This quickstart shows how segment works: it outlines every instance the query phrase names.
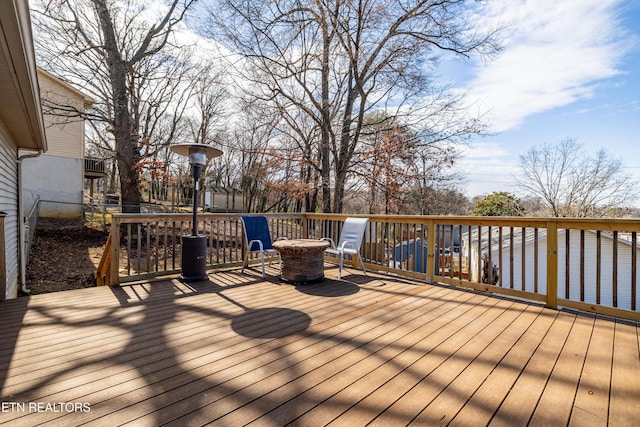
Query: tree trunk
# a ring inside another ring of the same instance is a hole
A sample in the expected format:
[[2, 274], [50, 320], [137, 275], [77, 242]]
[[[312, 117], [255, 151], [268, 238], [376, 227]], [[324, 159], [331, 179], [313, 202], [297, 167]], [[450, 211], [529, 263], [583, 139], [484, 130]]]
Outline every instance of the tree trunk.
[[355, 100], [355, 93], [351, 83], [353, 80], [353, 74], [351, 69], [349, 75], [349, 83], [348, 95], [345, 102], [344, 113], [340, 138], [339, 150], [336, 154], [335, 174], [334, 203], [334, 213], [342, 213], [343, 207], [344, 192], [348, 170], [354, 150], [355, 141], [352, 143], [351, 127], [353, 123], [353, 107]]
[[323, 37], [324, 41], [321, 71], [322, 77], [322, 108], [321, 115], [322, 119], [321, 130], [320, 153], [321, 165], [321, 178], [322, 200], [323, 212], [327, 213], [331, 212], [330, 164], [330, 139], [331, 135], [330, 128], [331, 124], [329, 94], [329, 72], [330, 68], [329, 61], [330, 39], [326, 23], [323, 24]]
[[127, 106], [126, 89], [124, 83], [124, 75], [120, 85], [116, 79], [116, 76], [112, 76], [114, 91], [117, 96], [115, 116], [115, 141], [122, 199], [122, 213], [139, 213], [141, 197], [139, 189], [137, 165], [139, 155], [136, 155], [136, 150], [132, 136], [132, 130], [129, 111]]
[[129, 110], [126, 82], [127, 66], [119, 52], [113, 24], [109, 11], [104, 1], [96, 1], [95, 6], [99, 17], [104, 39], [104, 47], [110, 76], [114, 107], [114, 130], [116, 154], [120, 180], [122, 204], [122, 213], [140, 213], [140, 200], [141, 198], [138, 183], [138, 174], [136, 168], [137, 158], [134, 148], [132, 120]]

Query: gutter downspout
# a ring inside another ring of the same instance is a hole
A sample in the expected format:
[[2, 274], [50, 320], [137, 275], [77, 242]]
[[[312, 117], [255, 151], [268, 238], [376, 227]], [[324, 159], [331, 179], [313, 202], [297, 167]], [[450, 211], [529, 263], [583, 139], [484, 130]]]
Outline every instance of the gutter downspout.
[[43, 154], [43, 150], [38, 150], [37, 153], [26, 154], [19, 156], [19, 149], [17, 153], [18, 195], [18, 225], [19, 247], [20, 280], [22, 291], [27, 294], [31, 294], [31, 289], [27, 289], [26, 278], [26, 268], [28, 260], [26, 259], [26, 250], [24, 214], [22, 170], [22, 160], [29, 158], [36, 158]]

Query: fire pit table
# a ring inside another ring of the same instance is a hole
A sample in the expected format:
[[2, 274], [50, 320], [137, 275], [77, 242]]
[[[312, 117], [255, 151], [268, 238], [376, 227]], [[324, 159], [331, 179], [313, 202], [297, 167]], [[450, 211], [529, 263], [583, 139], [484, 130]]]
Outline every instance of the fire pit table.
[[323, 253], [325, 249], [329, 247], [329, 241], [310, 239], [292, 239], [290, 240], [280, 240], [273, 243], [273, 247], [280, 253], [282, 265], [281, 272], [281, 276], [284, 281], [295, 283], [307, 283], [324, 279], [324, 258]]

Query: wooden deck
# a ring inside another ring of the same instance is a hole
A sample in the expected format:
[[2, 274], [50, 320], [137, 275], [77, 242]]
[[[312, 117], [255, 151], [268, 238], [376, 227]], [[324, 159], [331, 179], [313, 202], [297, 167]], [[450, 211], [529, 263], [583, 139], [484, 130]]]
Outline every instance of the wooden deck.
[[0, 424], [31, 425], [173, 425], [267, 426], [374, 425], [518, 425], [640, 426], [640, 357], [638, 323], [546, 309], [541, 306], [448, 287], [427, 285], [382, 275], [364, 276], [356, 270], [348, 270], [342, 281], [335, 280], [337, 269], [331, 266], [323, 283], [296, 286], [279, 282], [272, 267], [265, 281], [256, 269], [211, 273], [210, 281], [187, 285], [176, 280], [60, 292], [0, 303], [0, 382], [2, 406]]

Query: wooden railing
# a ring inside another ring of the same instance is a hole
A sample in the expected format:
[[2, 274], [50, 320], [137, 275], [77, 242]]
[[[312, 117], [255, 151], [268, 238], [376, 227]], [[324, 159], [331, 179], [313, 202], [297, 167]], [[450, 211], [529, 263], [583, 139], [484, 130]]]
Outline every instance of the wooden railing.
[[[153, 214], [145, 215], [115, 214], [112, 218], [111, 235], [112, 242], [120, 242], [120, 244], [112, 244], [110, 250], [110, 260], [105, 262], [109, 270], [109, 281], [104, 283], [112, 285], [123, 282], [148, 279], [156, 276], [176, 273], [180, 271], [181, 261], [181, 236], [192, 234], [192, 214]], [[198, 234], [207, 235], [207, 252], [206, 256], [208, 268], [228, 267], [241, 265], [243, 240], [240, 216], [236, 214], [200, 214], [198, 218]], [[269, 220], [273, 239], [280, 237], [299, 238], [303, 237], [303, 215], [270, 215]]]
[[[638, 244], [639, 220], [426, 216], [390, 216], [370, 215], [361, 252], [366, 268], [419, 279], [429, 283], [437, 283], [459, 286], [541, 302], [552, 308], [563, 307], [640, 320], [638, 280]], [[121, 243], [111, 245], [108, 284], [151, 278], [155, 276], [178, 273], [180, 269], [181, 235], [191, 233], [191, 214], [122, 215], [113, 216], [112, 241]], [[243, 245], [242, 229], [239, 215], [219, 214], [204, 214], [199, 216], [199, 233], [207, 235], [207, 263], [209, 268], [238, 266], [242, 263]], [[346, 215], [326, 214], [267, 214], [273, 238], [312, 238], [331, 237], [337, 242]]]
[[101, 159], [91, 158], [84, 158], [84, 165], [85, 175], [90, 176], [101, 176], [105, 175], [105, 161]]
[[107, 240], [104, 251], [96, 271], [96, 282], [97, 286], [102, 286], [111, 284], [111, 270], [112, 244], [112, 234], [110, 234]]

